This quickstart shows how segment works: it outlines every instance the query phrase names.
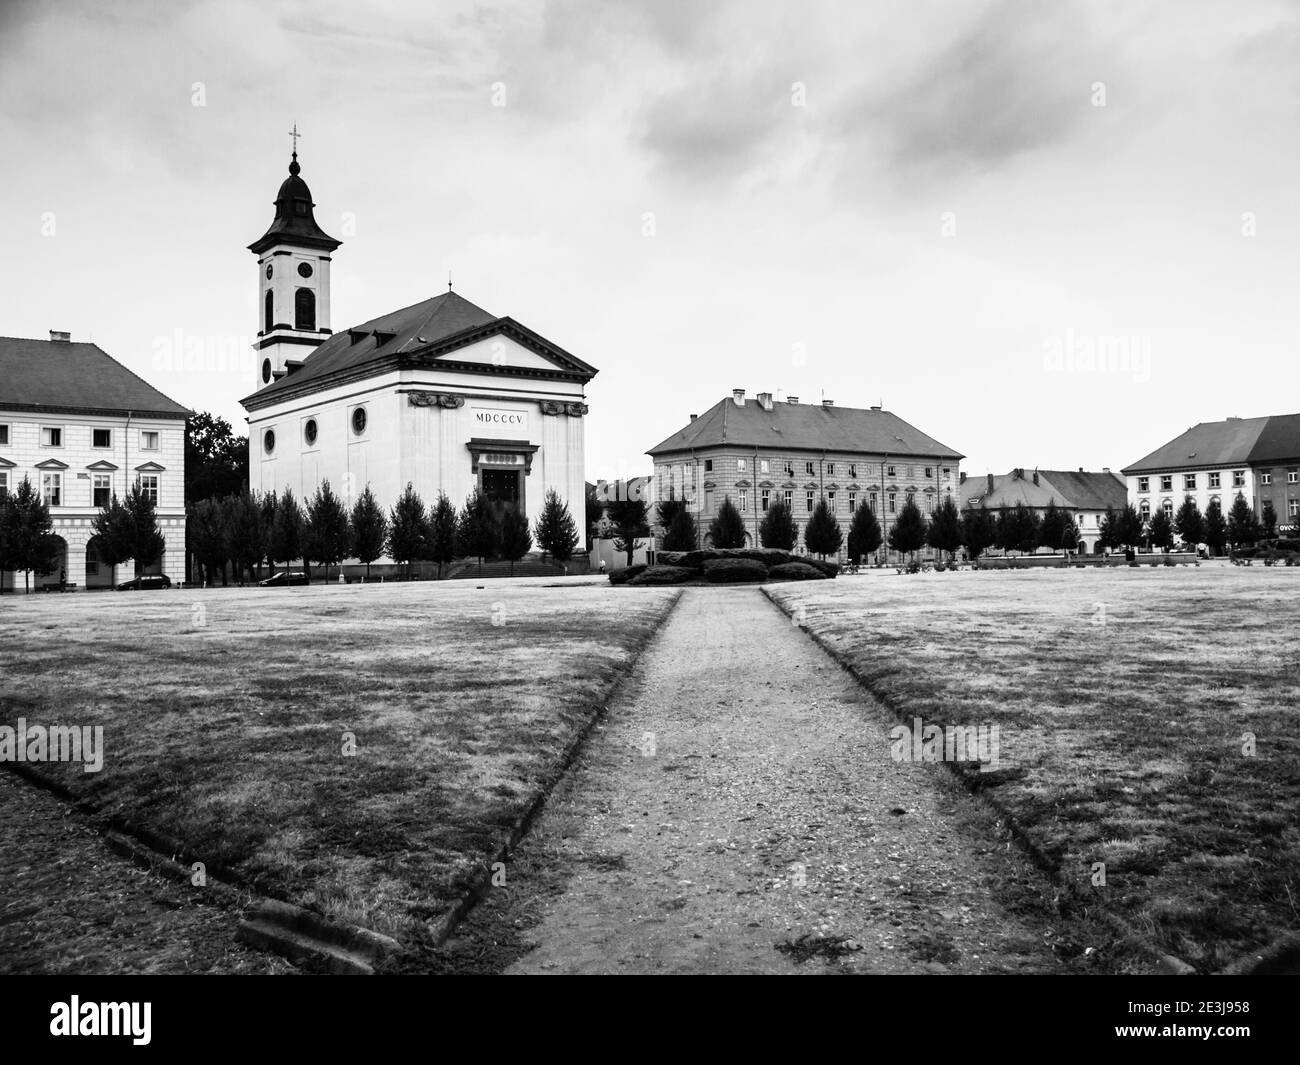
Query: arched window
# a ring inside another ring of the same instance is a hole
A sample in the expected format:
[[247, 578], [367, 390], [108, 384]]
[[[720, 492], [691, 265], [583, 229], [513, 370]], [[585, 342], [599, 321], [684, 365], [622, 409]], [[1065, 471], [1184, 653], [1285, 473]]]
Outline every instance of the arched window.
[[315, 299], [314, 292], [307, 288], [297, 288], [295, 295], [295, 330], [314, 331], [316, 327], [315, 318]]
[[268, 289], [265, 294], [265, 320], [264, 331], [268, 333], [272, 331], [274, 324], [274, 298], [272, 289]]

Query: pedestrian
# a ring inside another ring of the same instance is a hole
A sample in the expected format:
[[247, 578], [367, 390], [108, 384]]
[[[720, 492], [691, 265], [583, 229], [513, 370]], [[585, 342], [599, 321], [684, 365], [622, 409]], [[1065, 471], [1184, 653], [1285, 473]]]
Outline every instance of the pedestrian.
[[600, 574], [603, 576], [606, 572], [606, 564], [603, 558], [600, 561], [599, 566]]

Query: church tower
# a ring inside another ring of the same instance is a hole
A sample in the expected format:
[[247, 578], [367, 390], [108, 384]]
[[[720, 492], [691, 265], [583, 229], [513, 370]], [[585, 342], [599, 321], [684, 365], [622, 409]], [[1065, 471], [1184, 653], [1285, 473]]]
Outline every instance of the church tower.
[[330, 335], [330, 276], [331, 254], [342, 243], [326, 234], [315, 221], [310, 190], [300, 174], [294, 129], [295, 144], [288, 177], [280, 187], [275, 202], [275, 217], [265, 234], [248, 247], [258, 258], [259, 310], [255, 390], [259, 390], [286, 375], [290, 363], [302, 360]]

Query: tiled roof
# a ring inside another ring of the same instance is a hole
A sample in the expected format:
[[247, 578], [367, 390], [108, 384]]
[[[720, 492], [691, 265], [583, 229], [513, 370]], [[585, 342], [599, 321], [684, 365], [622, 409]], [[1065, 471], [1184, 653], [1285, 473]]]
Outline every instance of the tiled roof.
[[66, 410], [120, 414], [128, 412], [186, 419], [192, 412], [169, 398], [92, 343], [0, 337], [0, 408]]
[[1125, 482], [1113, 473], [1101, 472], [1037, 470], [1038, 484], [1034, 483], [1034, 471], [1021, 470], [994, 476], [992, 492], [988, 487], [988, 477], [968, 477], [959, 490], [960, 506], [969, 509], [973, 499], [980, 509], [997, 509], [1012, 508], [1020, 504], [1037, 509], [1045, 508], [1051, 501], [1067, 509], [1104, 510], [1109, 506], [1120, 510], [1127, 502], [1127, 492]]
[[1108, 507], [1122, 509], [1127, 503], [1127, 488], [1124, 480], [1112, 472], [1039, 470], [1040, 481], [1044, 481], [1058, 493], [1058, 505], [1065, 499], [1073, 507], [1085, 510], [1104, 510]]
[[1197, 468], [1211, 466], [1245, 465], [1257, 443], [1269, 419], [1265, 417], [1251, 418], [1232, 418], [1221, 421], [1200, 423], [1138, 461], [1121, 470], [1126, 475], [1143, 472]]
[[1266, 426], [1260, 434], [1247, 460], [1253, 464], [1300, 459], [1300, 414], [1269, 416]]
[[747, 399], [741, 407], [728, 397], [713, 406], [696, 420], [646, 452], [651, 455], [721, 446], [775, 448], [959, 459], [964, 456], [887, 411], [776, 402], [769, 411], [757, 400]]

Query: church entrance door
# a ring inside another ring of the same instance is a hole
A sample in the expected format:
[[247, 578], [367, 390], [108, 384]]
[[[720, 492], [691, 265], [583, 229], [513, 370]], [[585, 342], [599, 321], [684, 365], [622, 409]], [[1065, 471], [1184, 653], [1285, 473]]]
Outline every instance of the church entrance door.
[[491, 505], [496, 519], [501, 520], [507, 507], [524, 508], [523, 471], [516, 469], [482, 469], [480, 489]]

